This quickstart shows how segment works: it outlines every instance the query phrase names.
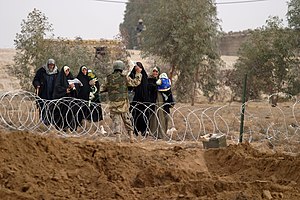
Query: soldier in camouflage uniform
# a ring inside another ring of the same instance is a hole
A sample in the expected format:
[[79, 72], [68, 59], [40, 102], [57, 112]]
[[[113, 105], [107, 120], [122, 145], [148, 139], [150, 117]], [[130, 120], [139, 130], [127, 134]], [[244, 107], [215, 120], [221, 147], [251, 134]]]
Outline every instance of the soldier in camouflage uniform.
[[105, 83], [101, 87], [101, 92], [108, 92], [110, 114], [113, 124], [113, 133], [116, 134], [116, 141], [121, 143], [121, 132], [122, 120], [126, 130], [130, 137], [130, 142], [134, 142], [133, 127], [130, 119], [129, 110], [130, 105], [128, 98], [128, 86], [137, 87], [141, 82], [142, 76], [141, 72], [137, 71], [136, 77], [133, 79], [122, 74], [123, 69], [124, 70], [125, 66], [123, 62], [118, 60], [113, 63], [113, 73], [107, 76]]

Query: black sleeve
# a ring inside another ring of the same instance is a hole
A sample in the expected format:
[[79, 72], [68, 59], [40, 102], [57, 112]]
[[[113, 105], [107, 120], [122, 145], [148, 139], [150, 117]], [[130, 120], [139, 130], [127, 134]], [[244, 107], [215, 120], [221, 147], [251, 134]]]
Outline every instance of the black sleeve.
[[54, 93], [53, 95], [54, 99], [65, 97], [67, 93], [67, 87], [65, 85], [57, 84], [56, 83]]
[[157, 85], [156, 83], [157, 79], [153, 78], [148, 78], [148, 88], [150, 99], [151, 97], [152, 96], [156, 94], [158, 90], [157, 89]]
[[53, 94], [53, 98], [56, 99], [64, 97], [67, 95], [67, 89], [69, 86], [67, 80], [66, 82], [66, 77], [62, 75], [64, 74], [61, 73], [65, 73], [61, 71], [58, 75], [55, 83], [55, 86]]
[[43, 68], [41, 68], [37, 71], [32, 83], [35, 89], [36, 87], [37, 89], [37, 87], [42, 85], [42, 81], [41, 83], [42, 80]]

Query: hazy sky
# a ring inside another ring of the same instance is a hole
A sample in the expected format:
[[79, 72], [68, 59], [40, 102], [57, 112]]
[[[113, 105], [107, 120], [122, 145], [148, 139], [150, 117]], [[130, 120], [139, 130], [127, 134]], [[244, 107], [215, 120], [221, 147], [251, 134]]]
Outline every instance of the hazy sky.
[[[16, 34], [20, 32], [20, 26], [22, 19], [26, 19], [29, 12], [36, 8], [44, 13], [48, 17], [48, 21], [53, 25], [55, 36], [73, 39], [77, 36], [87, 39], [98, 39], [102, 38], [111, 39], [118, 34], [118, 29], [119, 25], [123, 20], [126, 4], [118, 3], [109, 3], [91, 0], [0, 0], [0, 48], [9, 48], [14, 47], [13, 41]], [[268, 0], [249, 3], [229, 4], [217, 4], [218, 14], [218, 18], [222, 20], [221, 25], [224, 31], [236, 31], [261, 27], [265, 22], [269, 16], [278, 16], [285, 20], [287, 11], [287, 0]], [[246, 1], [244, 0], [217, 0], [216, 3]], [[128, 0], [117, 0], [126, 2]]]

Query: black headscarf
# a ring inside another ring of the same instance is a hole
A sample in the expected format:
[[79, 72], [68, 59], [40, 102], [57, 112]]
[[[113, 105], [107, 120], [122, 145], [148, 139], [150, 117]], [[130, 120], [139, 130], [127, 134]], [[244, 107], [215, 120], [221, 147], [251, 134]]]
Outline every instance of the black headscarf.
[[69, 94], [67, 94], [67, 89], [69, 86], [68, 80], [74, 79], [73, 78], [73, 76], [71, 72], [70, 72], [67, 77], [64, 71], [64, 70], [65, 65], [58, 74], [55, 84], [53, 95], [54, 100], [55, 99], [58, 99], [64, 97], [73, 96], [74, 98], [74, 92], [72, 92]]
[[91, 88], [89, 84], [89, 77], [86, 73], [86, 75], [83, 74], [82, 69], [85, 67], [85, 68], [87, 67], [83, 65], [83, 66], [80, 67], [79, 72], [77, 76], [77, 79], [79, 79], [83, 85], [79, 87], [78, 97], [79, 99], [83, 99], [87, 101], [89, 100], [89, 95], [91, 91]]
[[[140, 67], [143, 70], [141, 71], [142, 77], [141, 84], [134, 88], [135, 95], [134, 96], [133, 101], [136, 102], [142, 102], [144, 103], [149, 102], [148, 84], [148, 76], [141, 62], [137, 62], [136, 65]], [[133, 79], [135, 78], [136, 72], [134, 67], [129, 76]]]

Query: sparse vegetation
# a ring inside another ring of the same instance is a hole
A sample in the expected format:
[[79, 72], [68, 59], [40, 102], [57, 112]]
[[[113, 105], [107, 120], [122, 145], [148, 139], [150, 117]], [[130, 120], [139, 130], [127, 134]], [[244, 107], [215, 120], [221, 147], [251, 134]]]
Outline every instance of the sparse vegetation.
[[295, 52], [293, 35], [290, 30], [284, 28], [281, 21], [276, 17], [268, 19], [266, 26], [252, 32], [250, 39], [245, 43], [242, 46], [239, 53], [239, 58], [232, 71], [228, 82], [229, 85], [237, 96], [241, 96], [242, 91], [242, 87], [241, 87], [245, 74], [248, 74], [248, 82], [247, 87], [248, 93], [248, 97], [252, 99], [259, 99], [261, 94], [265, 94], [269, 95], [281, 92], [293, 95], [299, 93], [299, 89], [300, 81], [299, 77], [300, 73], [299, 69], [299, 60]]
[[146, 16], [145, 21], [147, 28], [142, 34], [143, 37], [142, 50], [146, 56], [155, 55], [159, 57], [165, 62], [170, 64], [169, 74], [172, 78], [173, 73], [177, 73], [178, 77], [175, 87], [178, 101], [188, 101], [194, 104], [195, 98], [195, 90], [201, 89], [204, 95], [208, 97], [214, 92], [217, 84], [216, 77], [218, 70], [217, 64], [219, 60], [219, 56], [217, 52], [218, 20], [216, 16], [216, 8], [212, 1], [205, 1], [201, 0], [187, 1], [181, 0], [176, 2], [157, 0], [149, 4], [150, 9]]
[[111, 56], [109, 50], [107, 50], [106, 55], [102, 58], [95, 58], [95, 49], [88, 46], [79, 36], [74, 40], [67, 40], [63, 38], [54, 38], [52, 26], [48, 21], [48, 18], [40, 11], [36, 9], [29, 13], [27, 19], [22, 21], [21, 28], [21, 32], [16, 35], [15, 44], [17, 52], [16, 56], [14, 58], [14, 63], [12, 73], [19, 78], [21, 87], [26, 90], [31, 91], [33, 90], [31, 83], [36, 70], [43, 65], [44, 65], [49, 58], [55, 59], [58, 66], [60, 69], [63, 65], [67, 65], [71, 67], [73, 75], [77, 75], [79, 67], [83, 65], [92, 66], [92, 68], [102, 76], [105, 76], [105, 72], [109, 69], [110, 62], [111, 62], [110, 58], [120, 58], [125, 57], [122, 43], [116, 43], [113, 54]]

